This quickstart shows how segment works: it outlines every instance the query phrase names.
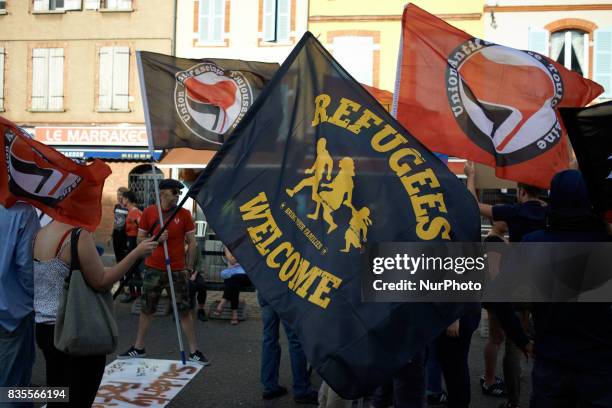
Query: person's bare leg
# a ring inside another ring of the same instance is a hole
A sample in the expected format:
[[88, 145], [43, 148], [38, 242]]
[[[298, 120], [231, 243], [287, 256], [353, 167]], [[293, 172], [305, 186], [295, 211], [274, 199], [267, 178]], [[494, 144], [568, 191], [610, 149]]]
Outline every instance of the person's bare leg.
[[144, 341], [150, 324], [153, 318], [153, 314], [149, 315], [141, 313], [139, 318], [139, 322], [136, 340], [134, 347], [138, 349], [144, 349]]
[[190, 353], [194, 353], [197, 349], [197, 345], [192, 315], [189, 313], [183, 313], [180, 318], [182, 327], [188, 342], [189, 348]]

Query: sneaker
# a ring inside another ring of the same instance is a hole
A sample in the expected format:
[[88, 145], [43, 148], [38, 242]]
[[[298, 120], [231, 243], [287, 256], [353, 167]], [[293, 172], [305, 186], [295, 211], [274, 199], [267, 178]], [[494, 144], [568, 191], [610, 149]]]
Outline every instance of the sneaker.
[[487, 385], [483, 380], [481, 383], [481, 389], [483, 394], [486, 395], [497, 397], [505, 397], [506, 394], [503, 385], [497, 382], [490, 385]]
[[447, 396], [446, 392], [439, 392], [441, 393], [431, 394], [427, 396], [427, 402], [429, 406], [438, 406], [445, 405], [447, 402], [448, 397]]
[[203, 322], [209, 321], [208, 320], [208, 318], [207, 318], [204, 310], [203, 309], [199, 309], [197, 312], [197, 319]]
[[295, 396], [294, 398], [294, 402], [298, 404], [318, 405], [318, 393], [315, 391], [311, 391], [302, 396]]
[[138, 349], [133, 346], [131, 346], [127, 351], [121, 354], [117, 355], [118, 360], [119, 359], [123, 359], [140, 358], [146, 357], [146, 352], [144, 348], [142, 349]]
[[265, 400], [269, 400], [277, 398], [283, 396], [287, 394], [287, 388], [286, 388], [282, 386], [278, 386], [278, 388], [274, 390], [269, 392], [264, 392], [261, 397]]
[[200, 364], [205, 367], [210, 365], [211, 364], [209, 360], [198, 350], [194, 351], [196, 352], [190, 354], [188, 360], [192, 362], [194, 362]]

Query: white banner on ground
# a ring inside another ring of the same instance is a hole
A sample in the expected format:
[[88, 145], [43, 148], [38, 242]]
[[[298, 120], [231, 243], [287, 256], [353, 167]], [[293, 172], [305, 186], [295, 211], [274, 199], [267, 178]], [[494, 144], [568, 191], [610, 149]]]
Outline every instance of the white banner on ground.
[[200, 370], [202, 366], [195, 363], [188, 363], [184, 366], [180, 361], [149, 359], [130, 359], [128, 360], [116, 360], [107, 366], [92, 408], [100, 408], [111, 407], [115, 408], [130, 407], [165, 407]]

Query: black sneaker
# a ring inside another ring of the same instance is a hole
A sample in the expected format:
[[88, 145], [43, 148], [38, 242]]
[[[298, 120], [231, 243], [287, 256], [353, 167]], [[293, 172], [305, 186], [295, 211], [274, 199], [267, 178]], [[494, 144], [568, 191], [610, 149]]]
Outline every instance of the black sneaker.
[[[503, 387], [505, 387], [505, 383], [503, 379], [504, 378], [498, 377], [500, 376], [495, 376], [495, 383], [500, 385]], [[486, 380], [484, 375], [483, 374], [480, 378], [480, 383], [481, 385], [484, 384]]]
[[209, 321], [208, 320], [208, 318], [207, 318], [204, 310], [203, 309], [199, 309], [197, 312], [197, 319], [203, 322]]
[[123, 359], [140, 358], [146, 357], [146, 352], [144, 348], [142, 349], [138, 349], [133, 346], [131, 346], [127, 351], [121, 354], [117, 355], [118, 360], [119, 359]]
[[205, 366], [209, 366], [211, 364], [209, 360], [198, 350], [194, 351], [196, 352], [190, 354], [188, 360], [192, 362], [194, 362], [200, 364], [205, 367]]
[[315, 391], [311, 391], [301, 396], [295, 396], [294, 398], [294, 402], [301, 404], [318, 405], [318, 393]]
[[427, 402], [429, 406], [441, 406], [446, 404], [448, 398], [446, 392], [439, 392], [441, 393], [431, 394], [427, 396]]
[[497, 397], [505, 397], [506, 393], [502, 384], [498, 383], [497, 382], [490, 385], [488, 385], [483, 381], [481, 384], [481, 389], [483, 394], [486, 395]]
[[283, 396], [287, 394], [287, 388], [284, 387], [279, 385], [277, 389], [274, 390], [269, 392], [264, 392], [261, 397], [265, 400], [269, 400], [277, 398]]

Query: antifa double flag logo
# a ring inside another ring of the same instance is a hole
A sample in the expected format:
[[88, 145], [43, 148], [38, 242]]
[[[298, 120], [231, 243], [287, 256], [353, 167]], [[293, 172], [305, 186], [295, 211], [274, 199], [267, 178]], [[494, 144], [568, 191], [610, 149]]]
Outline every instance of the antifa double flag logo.
[[187, 70], [178, 72], [176, 76], [176, 86], [174, 96], [176, 109], [183, 124], [189, 128], [195, 136], [212, 143], [223, 144], [223, 136], [234, 128], [252, 104], [253, 100], [253, 92], [249, 82], [243, 73], [236, 71], [225, 72], [214, 63], [207, 62], [197, 64]]
[[[74, 174], [54, 168], [42, 155], [35, 151], [22, 139], [17, 137], [13, 131], [7, 130], [3, 134], [4, 139], [8, 178], [8, 187], [10, 192], [15, 195], [37, 200], [53, 208], [81, 183], [82, 178]], [[34, 160], [33, 154], [40, 158], [38, 165]]]
[[[554, 109], [563, 98], [563, 83], [556, 67], [538, 54], [532, 52], [518, 50], [473, 38], [459, 46], [449, 55], [446, 73], [447, 93], [449, 102], [457, 123], [468, 137], [480, 147], [496, 157], [496, 165], [505, 166], [523, 162], [539, 155], [555, 146], [561, 139], [562, 129]], [[504, 75], [510, 66], [517, 69], [512, 81], [504, 81]], [[531, 93], [537, 97], [527, 100], [521, 96], [526, 93]]]
[[8, 208], [18, 201], [26, 201], [54, 219], [94, 231], [101, 220], [101, 198], [104, 181], [111, 173], [109, 166], [97, 158], [90, 164], [78, 163], [60, 153], [51, 147], [33, 140], [13, 123], [0, 117], [0, 148], [5, 162], [0, 167], [0, 204]]

